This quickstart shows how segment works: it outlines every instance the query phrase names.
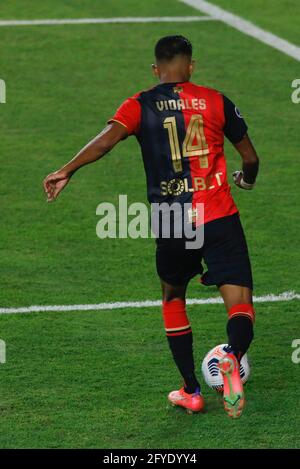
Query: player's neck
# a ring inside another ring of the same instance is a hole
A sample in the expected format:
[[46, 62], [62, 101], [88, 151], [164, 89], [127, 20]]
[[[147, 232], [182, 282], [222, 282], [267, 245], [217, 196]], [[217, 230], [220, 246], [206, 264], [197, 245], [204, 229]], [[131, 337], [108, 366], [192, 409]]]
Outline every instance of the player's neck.
[[170, 79], [168, 80], [160, 80], [160, 84], [172, 84], [176, 83], [176, 84], [188, 82], [190, 80], [188, 79]]
[[166, 74], [161, 74], [160, 78], [160, 82], [161, 84], [174, 83], [180, 83], [189, 81], [190, 77], [189, 78], [186, 74], [174, 73], [164, 73]]

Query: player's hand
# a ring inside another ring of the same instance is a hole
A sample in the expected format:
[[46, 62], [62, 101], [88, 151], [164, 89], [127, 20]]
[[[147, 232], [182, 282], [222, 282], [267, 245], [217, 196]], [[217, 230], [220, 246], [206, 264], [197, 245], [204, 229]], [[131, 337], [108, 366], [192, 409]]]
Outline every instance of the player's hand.
[[71, 177], [71, 175], [62, 170], [60, 170], [50, 174], [44, 179], [43, 184], [44, 188], [47, 198], [47, 202], [51, 202], [55, 200], [59, 194], [64, 188], [68, 183]]
[[237, 171], [236, 171], [232, 174], [233, 176], [234, 183], [240, 188], [245, 190], [249, 190], [253, 189], [254, 185], [255, 184], [250, 184], [245, 182], [243, 178], [243, 171], [239, 170]]

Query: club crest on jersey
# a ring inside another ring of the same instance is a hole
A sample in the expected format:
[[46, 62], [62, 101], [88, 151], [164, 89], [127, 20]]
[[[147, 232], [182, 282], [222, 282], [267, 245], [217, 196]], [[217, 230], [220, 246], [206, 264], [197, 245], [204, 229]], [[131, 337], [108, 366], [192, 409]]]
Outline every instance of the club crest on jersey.
[[177, 86], [173, 88], [173, 92], [176, 93], [181, 93], [183, 91], [183, 87], [181, 86]]

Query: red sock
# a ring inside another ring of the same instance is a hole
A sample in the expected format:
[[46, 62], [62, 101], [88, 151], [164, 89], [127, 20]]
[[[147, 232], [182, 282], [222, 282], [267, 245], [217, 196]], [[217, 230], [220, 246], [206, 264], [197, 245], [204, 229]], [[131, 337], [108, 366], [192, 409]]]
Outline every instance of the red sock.
[[175, 299], [171, 301], [163, 301], [163, 318], [168, 341], [175, 362], [185, 382], [185, 391], [189, 393], [194, 393], [200, 386], [195, 375], [194, 369], [193, 346], [193, 339], [191, 327], [186, 313], [185, 302], [179, 299]]
[[253, 329], [253, 324], [255, 320], [255, 312], [252, 304], [239, 304], [234, 306], [229, 310], [228, 315], [229, 317], [227, 325], [227, 330], [229, 341], [228, 340], [229, 345], [239, 361], [248, 349], [252, 341], [254, 336]]

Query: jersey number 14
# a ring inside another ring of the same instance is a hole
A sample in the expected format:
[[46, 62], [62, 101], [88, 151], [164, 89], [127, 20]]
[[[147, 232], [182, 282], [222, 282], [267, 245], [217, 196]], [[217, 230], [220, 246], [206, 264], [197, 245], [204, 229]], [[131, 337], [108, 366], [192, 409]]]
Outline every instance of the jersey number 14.
[[163, 122], [163, 126], [168, 132], [173, 168], [176, 173], [181, 172], [182, 170], [182, 156], [187, 157], [198, 156], [199, 158], [200, 168], [208, 168], [208, 156], [209, 151], [204, 132], [203, 117], [201, 114], [194, 114], [191, 118], [186, 131], [186, 135], [182, 147], [182, 151], [181, 153], [177, 129], [176, 119], [174, 116], [166, 118]]

